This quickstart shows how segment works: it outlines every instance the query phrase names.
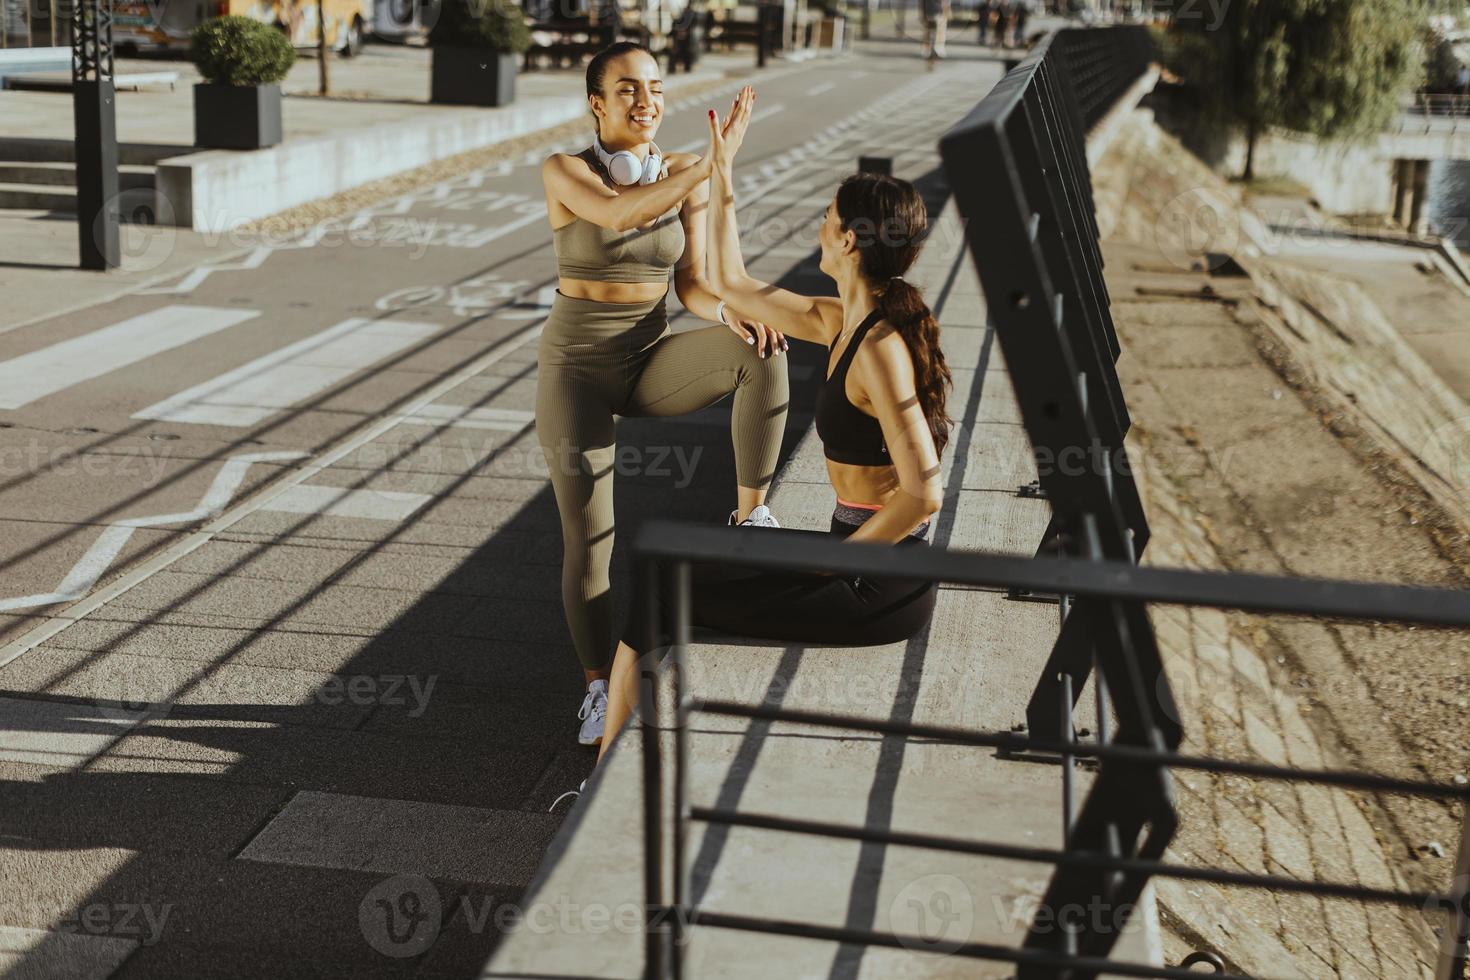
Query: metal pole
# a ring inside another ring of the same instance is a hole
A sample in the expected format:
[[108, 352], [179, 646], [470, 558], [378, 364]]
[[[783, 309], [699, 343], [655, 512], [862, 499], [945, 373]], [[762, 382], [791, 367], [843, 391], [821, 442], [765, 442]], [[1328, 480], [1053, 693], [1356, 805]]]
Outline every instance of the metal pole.
[[1456, 902], [1456, 907], [1449, 909], [1443, 929], [1435, 976], [1436, 980], [1464, 980], [1467, 973], [1467, 952], [1470, 948], [1470, 803], [1463, 803], [1462, 808], [1462, 824], [1459, 850], [1455, 870], [1455, 878], [1450, 891]]
[[645, 899], [645, 980], [663, 980], [667, 975], [662, 869], [662, 813], [661, 762], [658, 726], [657, 678], [651, 655], [656, 648], [659, 625], [659, 567], [653, 559], [643, 559], [639, 567], [640, 593], [643, 597], [648, 633], [643, 639], [643, 655], [639, 661], [639, 712], [642, 738]]
[[118, 198], [118, 150], [116, 132], [111, 0], [81, 0], [74, 6], [71, 32], [77, 215], [81, 268], [102, 271], [120, 266]]
[[684, 975], [684, 953], [688, 938], [684, 933], [686, 910], [685, 856], [688, 826], [688, 805], [686, 791], [688, 748], [686, 731], [689, 703], [685, 674], [686, 651], [691, 639], [691, 569], [689, 563], [680, 561], [672, 568], [671, 603], [673, 613], [671, 691], [676, 708], [674, 781], [672, 913], [670, 917], [672, 980], [681, 980]]
[[757, 68], [764, 68], [767, 62], [770, 33], [770, 12], [773, 8], [771, 3], [763, 1], [757, 9]]
[[[1062, 769], [1062, 801], [1063, 829], [1062, 839], [1064, 843], [1070, 840], [1074, 824], [1075, 804], [1074, 767], [1074, 756], [1068, 752], [1064, 752], [1061, 759]], [[1071, 674], [1063, 673], [1060, 677], [1061, 725], [1058, 735], [1063, 745], [1070, 745], [1074, 737], [1071, 714], [1073, 707], [1073, 686]]]

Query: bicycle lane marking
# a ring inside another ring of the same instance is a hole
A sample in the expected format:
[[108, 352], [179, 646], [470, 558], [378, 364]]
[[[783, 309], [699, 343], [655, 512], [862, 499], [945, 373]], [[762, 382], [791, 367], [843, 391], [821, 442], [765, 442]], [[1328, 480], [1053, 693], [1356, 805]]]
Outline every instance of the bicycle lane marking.
[[384, 416], [312, 457], [305, 464], [251, 495], [181, 541], [175, 542], [110, 585], [87, 596], [0, 649], [0, 668], [10, 663], [205, 544], [246, 517], [263, 510], [276, 499], [402, 423], [405, 418], [415, 417], [438, 399], [539, 337], [543, 324], [525, 326], [497, 343], [492, 349], [417, 396], [388, 410]]

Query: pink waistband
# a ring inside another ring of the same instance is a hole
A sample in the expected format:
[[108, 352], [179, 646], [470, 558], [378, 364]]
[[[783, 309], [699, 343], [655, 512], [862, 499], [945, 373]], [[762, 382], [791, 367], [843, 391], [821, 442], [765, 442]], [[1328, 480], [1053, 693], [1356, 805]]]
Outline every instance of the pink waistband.
[[838, 497], [836, 502], [840, 505], [864, 510], [877, 511], [882, 509], [883, 504], [857, 503], [843, 500], [842, 498]]

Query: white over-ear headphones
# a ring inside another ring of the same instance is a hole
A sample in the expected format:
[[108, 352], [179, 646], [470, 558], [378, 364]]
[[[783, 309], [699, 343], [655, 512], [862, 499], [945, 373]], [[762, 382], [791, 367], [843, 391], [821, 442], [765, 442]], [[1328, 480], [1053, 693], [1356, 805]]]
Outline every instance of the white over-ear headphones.
[[595, 139], [593, 146], [598, 157], [614, 181], [619, 185], [648, 184], [655, 182], [662, 173], [663, 159], [656, 145], [651, 143], [651, 149], [646, 159], [641, 161], [633, 152], [625, 150], [609, 153], [602, 145], [599, 139]]

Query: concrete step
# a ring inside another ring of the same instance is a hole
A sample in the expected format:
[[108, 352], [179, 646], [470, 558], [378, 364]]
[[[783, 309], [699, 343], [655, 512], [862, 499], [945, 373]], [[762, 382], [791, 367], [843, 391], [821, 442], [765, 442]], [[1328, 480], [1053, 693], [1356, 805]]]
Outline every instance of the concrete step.
[[71, 213], [75, 213], [75, 189], [71, 187], [48, 186], [28, 183], [0, 182], [0, 209], [40, 209]]
[[[0, 160], [0, 183], [74, 187], [76, 182], [75, 164], [63, 161], [44, 161], [16, 162]], [[150, 189], [154, 186], [155, 168], [149, 165], [125, 164], [118, 167], [119, 190], [142, 189]]]
[[[75, 162], [74, 142], [70, 140], [17, 137], [0, 137], [0, 160], [19, 162]], [[194, 146], [182, 144], [159, 144], [119, 143], [119, 163], [127, 165], [151, 165], [166, 158], [195, 152]]]
[[[75, 187], [0, 181], [0, 210], [9, 212], [31, 210], [51, 213], [76, 214], [76, 196]], [[153, 192], [151, 186], [142, 186], [124, 190], [120, 197], [119, 204], [123, 222], [128, 222], [131, 218], [153, 214]]]
[[[31, 72], [23, 76], [12, 77], [7, 82], [6, 87], [13, 90], [49, 91], [70, 92], [72, 87], [72, 79], [69, 71]], [[114, 91], [137, 91], [145, 87], [156, 87], [167, 86], [171, 91], [179, 82], [179, 71], [136, 72], [114, 75]]]

